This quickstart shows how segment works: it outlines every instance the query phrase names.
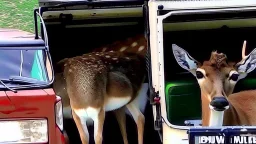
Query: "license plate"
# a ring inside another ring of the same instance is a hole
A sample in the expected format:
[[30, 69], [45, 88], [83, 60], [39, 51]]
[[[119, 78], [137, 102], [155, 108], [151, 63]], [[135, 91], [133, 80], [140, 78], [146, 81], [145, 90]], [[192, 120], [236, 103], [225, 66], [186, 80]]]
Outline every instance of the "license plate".
[[192, 128], [188, 130], [189, 140], [189, 144], [256, 144], [256, 127], [222, 127], [220, 128]]
[[0, 122], [0, 143], [12, 142], [19, 141], [22, 137], [22, 132], [21, 134], [19, 123], [15, 122], [11, 122], [11, 121], [9, 122]]

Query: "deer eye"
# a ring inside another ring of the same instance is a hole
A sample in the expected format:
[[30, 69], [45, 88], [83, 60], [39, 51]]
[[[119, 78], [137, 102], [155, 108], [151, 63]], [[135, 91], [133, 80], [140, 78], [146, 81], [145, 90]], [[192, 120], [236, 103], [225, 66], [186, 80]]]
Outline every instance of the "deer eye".
[[196, 71], [196, 78], [199, 79], [203, 78], [204, 76], [204, 74], [200, 71]]
[[229, 79], [235, 81], [237, 81], [239, 76], [239, 74], [233, 73], [230, 77]]

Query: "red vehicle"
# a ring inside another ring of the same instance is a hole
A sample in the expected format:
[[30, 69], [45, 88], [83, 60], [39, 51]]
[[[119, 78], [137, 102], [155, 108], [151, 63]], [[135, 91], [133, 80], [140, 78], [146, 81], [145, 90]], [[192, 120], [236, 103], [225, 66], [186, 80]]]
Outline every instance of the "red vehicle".
[[[61, 98], [55, 95], [55, 93], [50, 86], [53, 82], [51, 61], [46, 42], [38, 37], [34, 38], [18, 31], [8, 30], [7, 31], [1, 30], [0, 33], [1, 40], [0, 41], [0, 66], [1, 64], [0, 78], [0, 143], [23, 143], [30, 144], [28, 143], [55, 144], [66, 144], [63, 129], [63, 119]], [[24, 36], [27, 38], [16, 38]]]

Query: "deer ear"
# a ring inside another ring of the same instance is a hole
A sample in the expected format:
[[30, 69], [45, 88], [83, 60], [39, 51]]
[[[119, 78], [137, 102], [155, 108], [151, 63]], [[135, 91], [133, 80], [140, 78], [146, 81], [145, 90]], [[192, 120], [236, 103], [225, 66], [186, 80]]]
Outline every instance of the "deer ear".
[[236, 65], [237, 70], [240, 75], [239, 79], [245, 78], [246, 77], [248, 73], [252, 72], [256, 67], [256, 47], [253, 51], [239, 62]]
[[194, 76], [196, 71], [196, 70], [200, 64], [198, 61], [197, 61], [192, 57], [188, 54], [189, 53], [175, 44], [172, 44], [172, 48], [174, 56], [178, 64], [184, 69], [190, 71]]

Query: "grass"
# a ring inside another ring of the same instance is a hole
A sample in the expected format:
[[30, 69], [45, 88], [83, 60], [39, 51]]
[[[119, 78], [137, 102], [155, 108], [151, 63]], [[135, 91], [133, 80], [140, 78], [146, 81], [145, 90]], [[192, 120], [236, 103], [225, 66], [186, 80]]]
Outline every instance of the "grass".
[[32, 32], [34, 31], [34, 27], [33, 12], [34, 8], [38, 7], [38, 0], [0, 0], [0, 28], [9, 28], [18, 29], [30, 32]]

